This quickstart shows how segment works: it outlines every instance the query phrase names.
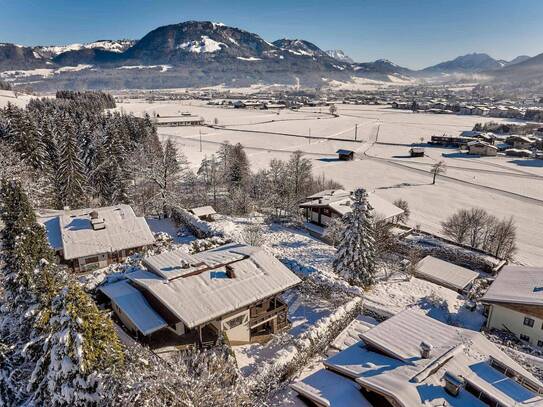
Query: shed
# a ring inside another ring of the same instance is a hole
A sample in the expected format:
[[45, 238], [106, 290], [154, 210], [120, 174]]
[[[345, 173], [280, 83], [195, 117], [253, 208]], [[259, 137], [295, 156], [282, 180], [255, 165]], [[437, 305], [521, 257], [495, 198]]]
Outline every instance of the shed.
[[411, 158], [412, 157], [424, 157], [425, 153], [425, 149], [422, 147], [413, 147], [409, 150]]
[[348, 161], [349, 161], [354, 159], [354, 151], [345, 149], [340, 149], [335, 152], [339, 155], [338, 156], [339, 160]]
[[468, 288], [479, 275], [477, 272], [468, 269], [440, 259], [431, 256], [427, 256], [417, 263], [416, 272], [417, 277], [418, 277], [459, 292], [463, 291]]
[[213, 220], [213, 215], [216, 215], [216, 212], [212, 206], [201, 206], [203, 207], [198, 207], [190, 209], [190, 212], [197, 217], [202, 220], [211, 221]]

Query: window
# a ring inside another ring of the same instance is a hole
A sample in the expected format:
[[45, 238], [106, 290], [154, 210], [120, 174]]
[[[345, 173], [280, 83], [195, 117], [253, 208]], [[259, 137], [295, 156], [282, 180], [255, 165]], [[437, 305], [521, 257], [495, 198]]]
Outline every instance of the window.
[[524, 320], [524, 325], [526, 326], [533, 327], [534, 325], [534, 321], [535, 323], [534, 319], [527, 317], [525, 317]]
[[522, 334], [520, 334], [520, 340], [527, 342], [531, 341], [530, 340], [530, 337], [526, 335]]
[[226, 329], [231, 329], [236, 327], [240, 325], [245, 322], [245, 315], [241, 315], [231, 319], [225, 323], [225, 326], [228, 328]]
[[538, 340], [537, 343], [537, 347], [543, 347], [543, 340]]

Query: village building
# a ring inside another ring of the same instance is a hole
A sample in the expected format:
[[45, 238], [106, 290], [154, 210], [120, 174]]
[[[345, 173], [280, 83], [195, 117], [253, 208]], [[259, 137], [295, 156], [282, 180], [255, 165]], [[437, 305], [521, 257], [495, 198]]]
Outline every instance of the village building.
[[[301, 203], [299, 207], [304, 210], [306, 221], [304, 225], [311, 233], [318, 237], [323, 237], [325, 233], [325, 229], [334, 218], [340, 218], [352, 210], [351, 206], [352, 202], [352, 191], [340, 190], [325, 190], [310, 196], [306, 198], [305, 202]], [[368, 196], [368, 202], [378, 216], [385, 220], [392, 220], [399, 215], [403, 214], [403, 210], [374, 194], [370, 193]]]
[[340, 149], [336, 151], [336, 154], [338, 154], [338, 159], [342, 161], [350, 161], [354, 159], [354, 151], [345, 149]]
[[414, 273], [417, 278], [420, 278], [459, 292], [466, 292], [472, 286], [473, 282], [480, 275], [476, 272], [471, 270], [454, 264], [428, 255], [416, 264]]
[[[189, 254], [182, 249], [145, 258], [143, 264], [146, 269], [141, 269], [127, 275], [127, 280], [100, 288], [101, 292], [108, 297], [117, 316], [129, 332], [155, 347], [168, 346], [212, 346], [223, 333], [232, 345], [266, 340], [273, 334], [287, 329], [290, 325], [287, 315], [288, 307], [280, 297], [284, 291], [297, 285], [302, 281], [278, 260], [260, 248], [234, 244], [230, 244], [195, 254]], [[127, 293], [136, 300], [126, 301]]]
[[543, 348], [543, 268], [539, 267], [505, 266], [500, 272], [497, 277], [481, 300], [488, 308], [487, 327], [513, 332], [518, 338], [535, 346]]
[[543, 383], [502, 351], [479, 332], [447, 325], [424, 314], [420, 311], [408, 309], [369, 329], [361, 331], [357, 343], [323, 361], [323, 368], [295, 383], [290, 386], [300, 397], [318, 406], [372, 406], [395, 407], [433, 406], [483, 407], [494, 406], [504, 407], [543, 406]]
[[530, 137], [526, 136], [512, 135], [507, 138], [505, 141], [515, 149], [524, 150], [530, 150], [535, 146], [536, 140]]
[[190, 209], [189, 212], [191, 213], [200, 219], [200, 220], [209, 221], [209, 222], [214, 221], [214, 217], [217, 213], [216, 212], [212, 206], [205, 206], [201, 207], [198, 207]]
[[468, 154], [472, 155], [489, 156], [496, 156], [499, 148], [485, 141], [477, 140], [473, 141], [467, 143], [468, 150]]
[[38, 213], [38, 222], [45, 226], [50, 246], [54, 249], [60, 262], [69, 266], [75, 272], [85, 272], [105, 267], [113, 263], [121, 262], [133, 253], [143, 250], [155, 242], [154, 236], [144, 218], [136, 216], [130, 205], [121, 204], [107, 207], [73, 210], [67, 209], [59, 211], [53, 210], [44, 210]]
[[173, 127], [192, 126], [200, 126], [204, 125], [204, 119], [198, 116], [194, 116], [189, 114], [189, 115], [174, 116], [162, 117], [156, 117], [155, 122], [157, 126]]

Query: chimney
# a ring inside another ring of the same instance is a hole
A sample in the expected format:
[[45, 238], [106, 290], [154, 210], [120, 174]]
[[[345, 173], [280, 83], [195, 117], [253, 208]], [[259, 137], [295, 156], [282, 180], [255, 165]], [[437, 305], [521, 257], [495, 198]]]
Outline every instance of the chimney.
[[94, 231], [95, 230], [102, 230], [106, 228], [106, 225], [104, 219], [99, 217], [99, 213], [95, 210], [90, 213], [91, 224]]
[[235, 273], [232, 266], [229, 264], [228, 264], [225, 266], [227, 277], [231, 279], [235, 278]]
[[443, 379], [445, 382], [445, 389], [451, 396], [457, 397], [461, 389], [464, 385], [464, 379], [448, 371], [444, 375]]
[[424, 341], [423, 340], [420, 344], [420, 346], [421, 358], [425, 359], [429, 359], [431, 356], [431, 352], [433, 348], [434, 347], [430, 344]]

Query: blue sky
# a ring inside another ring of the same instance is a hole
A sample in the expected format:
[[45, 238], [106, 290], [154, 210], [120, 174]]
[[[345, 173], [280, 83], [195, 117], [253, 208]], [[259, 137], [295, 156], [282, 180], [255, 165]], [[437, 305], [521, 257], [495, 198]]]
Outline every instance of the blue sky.
[[496, 58], [511, 59], [517, 55], [526, 54], [532, 56], [543, 52], [543, 0], [537, 0], [328, 0], [237, 0], [176, 0], [0, 0], [0, 42], [12, 42], [25, 45], [45, 45], [92, 41], [98, 39], [139, 38], [158, 26], [190, 20], [207, 20], [221, 22], [257, 33], [269, 41], [284, 37], [306, 39], [325, 49], [340, 48], [360, 62], [384, 58], [411, 68], [420, 68], [471, 52], [485, 52]]

